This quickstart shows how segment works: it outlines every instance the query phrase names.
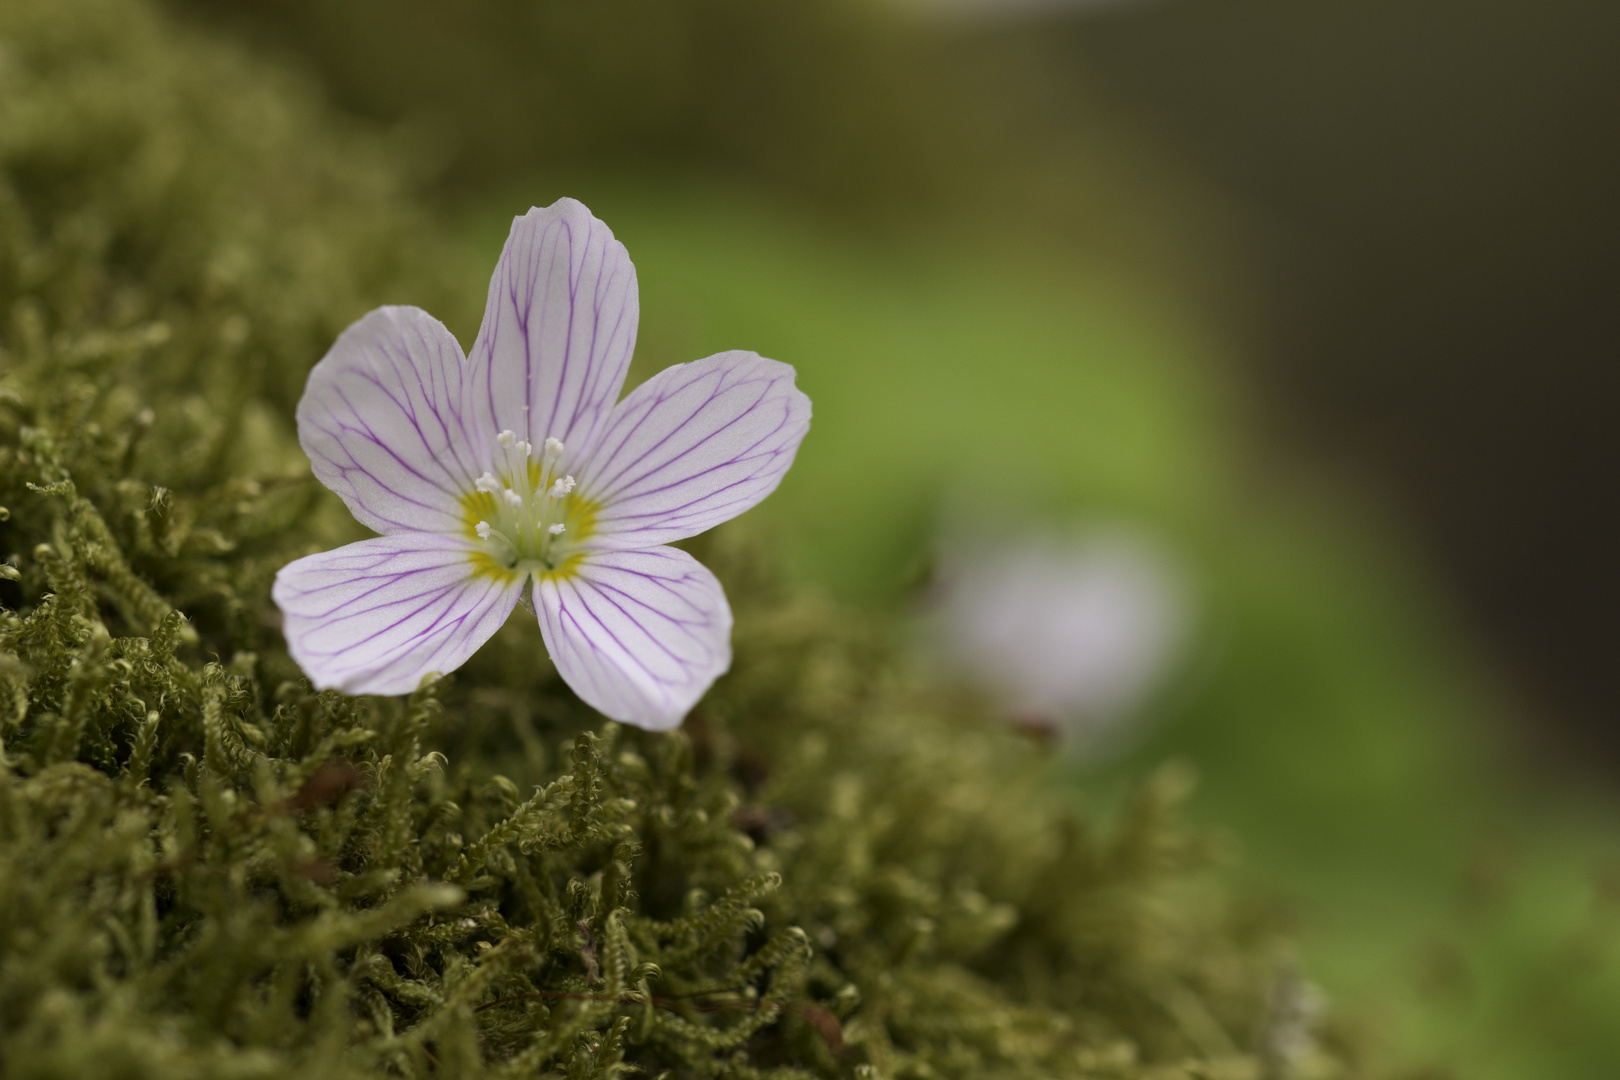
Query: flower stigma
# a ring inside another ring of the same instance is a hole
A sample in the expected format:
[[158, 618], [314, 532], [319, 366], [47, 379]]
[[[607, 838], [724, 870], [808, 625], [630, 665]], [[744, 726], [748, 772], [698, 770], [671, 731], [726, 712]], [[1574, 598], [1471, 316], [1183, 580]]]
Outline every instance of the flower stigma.
[[474, 490], [463, 498], [468, 523], [488, 558], [501, 570], [521, 574], [545, 574], [565, 567], [580, 542], [590, 535], [593, 505], [574, 493], [577, 485], [574, 476], [559, 473], [564, 444], [554, 437], [546, 439], [537, 455], [533, 446], [507, 429], [496, 437], [498, 474], [486, 471], [474, 483]]

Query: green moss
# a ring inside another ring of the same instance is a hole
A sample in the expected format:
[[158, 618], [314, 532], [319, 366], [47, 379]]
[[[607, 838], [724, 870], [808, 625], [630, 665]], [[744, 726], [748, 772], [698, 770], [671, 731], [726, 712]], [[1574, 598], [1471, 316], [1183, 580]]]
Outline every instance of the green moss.
[[305, 372], [339, 328], [375, 302], [413, 300], [454, 316], [476, 310], [479, 280], [449, 284], [423, 268], [454, 267], [400, 189], [388, 147], [327, 117], [300, 84], [224, 46], [177, 31], [140, 5], [99, 0], [16, 0], [0, 10], [0, 548], [0, 989], [0, 1069], [9, 1077], [613, 1076], [1112, 1077], [1351, 1076], [1352, 1066], [1310, 1038], [1284, 942], [1220, 900], [1201, 848], [1169, 820], [1183, 780], [1164, 772], [1105, 831], [1076, 818], [1045, 793], [1047, 764], [1038, 748], [905, 676], [873, 627], [776, 581], [766, 556], [735, 534], [704, 539], [699, 554], [723, 574], [737, 611], [737, 663], [678, 733], [655, 735], [608, 726], [571, 696], [545, 661], [537, 629], [517, 618], [459, 674], [401, 701], [313, 693], [285, 654], [267, 585], [284, 561], [353, 535], [340, 505], [310, 479], [288, 419]]

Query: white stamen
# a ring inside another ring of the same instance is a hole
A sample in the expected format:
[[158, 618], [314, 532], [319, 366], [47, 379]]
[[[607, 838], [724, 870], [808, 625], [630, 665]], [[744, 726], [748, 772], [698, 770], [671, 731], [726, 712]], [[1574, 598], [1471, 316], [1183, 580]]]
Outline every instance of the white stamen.
[[473, 529], [479, 539], [493, 543], [499, 540], [513, 566], [532, 559], [553, 566], [553, 547], [568, 542], [555, 540], [567, 531], [566, 522], [552, 522], [563, 515], [563, 507], [552, 503], [569, 495], [577, 485], [573, 475], [556, 476], [564, 444], [554, 436], [545, 439], [537, 456], [537, 448], [511, 430], [502, 430], [496, 438], [500, 451], [495, 456], [495, 463], [503, 469], [502, 476], [486, 470], [473, 483], [478, 493], [491, 495], [497, 502], [492, 521], [477, 521]]

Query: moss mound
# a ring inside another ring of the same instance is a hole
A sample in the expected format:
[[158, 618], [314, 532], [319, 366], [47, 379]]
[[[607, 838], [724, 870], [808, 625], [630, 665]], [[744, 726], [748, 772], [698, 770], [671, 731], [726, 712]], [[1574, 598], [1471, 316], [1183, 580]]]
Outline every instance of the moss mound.
[[267, 592], [272, 573], [289, 558], [351, 538], [343, 508], [310, 478], [289, 421], [305, 373], [339, 329], [376, 302], [413, 301], [450, 314], [476, 312], [482, 280], [447, 282], [422, 269], [451, 265], [400, 189], [387, 146], [326, 116], [305, 87], [224, 45], [180, 31], [143, 6], [109, 0], [15, 0], [0, 9], [0, 537], [0, 935], [0, 1070], [8, 1077], [570, 1076], [1155, 1077], [1347, 1076], [1353, 1070], [1313, 1036], [1305, 995], [1272, 933], [1231, 914], [1198, 873], [1203, 853], [1169, 821], [1179, 779], [1160, 776], [1103, 832], [1045, 795], [1044, 760], [1032, 745], [897, 674], [878, 633], [773, 579], [761, 554], [733, 536], [701, 542], [737, 608], [736, 664], [680, 732], [657, 735], [607, 726], [573, 698], [544, 661], [537, 628], [517, 618], [457, 676], [401, 701], [313, 693], [285, 654]]

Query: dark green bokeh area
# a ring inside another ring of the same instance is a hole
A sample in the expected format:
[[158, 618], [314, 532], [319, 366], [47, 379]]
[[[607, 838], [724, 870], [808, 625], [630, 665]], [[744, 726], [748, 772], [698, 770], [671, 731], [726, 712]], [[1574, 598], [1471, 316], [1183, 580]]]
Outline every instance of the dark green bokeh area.
[[1242, 219], [1102, 108], [1072, 50], [1030, 28], [923, 23], [862, 3], [617, 3], [331, 4], [289, 0], [208, 9], [211, 22], [304, 67], [336, 101], [418, 147], [423, 191], [465, 243], [465, 274], [486, 274], [512, 215], [565, 194], [583, 199], [627, 244], [641, 277], [643, 320], [634, 376], [727, 348], [750, 348], [796, 365], [817, 417], [793, 474], [748, 521], [782, 547], [796, 573], [883, 619], [904, 619], [943, 513], [966, 511], [994, 533], [1028, 520], [1127, 520], [1164, 537], [1199, 585], [1197, 646], [1144, 716], [1139, 741], [1105, 767], [1060, 763], [1078, 799], [1105, 803], [1123, 781], [1170, 757], [1190, 761], [1203, 780], [1193, 806], [1208, 826], [1226, 831], [1256, 901], [1291, 914], [1311, 973], [1410, 1076], [1604, 1077], [1620, 1059], [1620, 978], [1612, 959], [1620, 901], [1613, 805], [1518, 761], [1517, 708], [1380, 500], [1283, 453], [1243, 373], [1266, 325], [1263, 292], [1235, 236]]

